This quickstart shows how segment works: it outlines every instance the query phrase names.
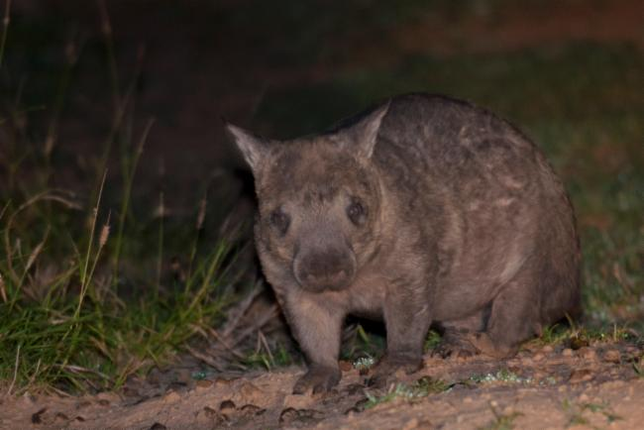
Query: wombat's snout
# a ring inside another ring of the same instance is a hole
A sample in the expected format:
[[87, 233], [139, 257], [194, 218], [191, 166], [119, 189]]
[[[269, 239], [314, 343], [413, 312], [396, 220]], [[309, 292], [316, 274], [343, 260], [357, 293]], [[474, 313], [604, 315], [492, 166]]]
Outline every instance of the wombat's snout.
[[325, 248], [323, 249], [313, 249], [300, 252], [295, 256], [293, 267], [294, 275], [298, 283], [303, 289], [311, 291], [334, 290], [340, 290], [348, 286], [353, 279], [355, 272], [356, 263], [354, 253], [349, 249]]

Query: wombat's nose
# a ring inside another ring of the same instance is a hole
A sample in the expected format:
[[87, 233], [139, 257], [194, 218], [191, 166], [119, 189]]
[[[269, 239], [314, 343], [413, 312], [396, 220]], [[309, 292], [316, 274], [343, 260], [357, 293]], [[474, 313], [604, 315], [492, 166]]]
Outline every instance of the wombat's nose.
[[320, 291], [326, 289], [331, 289], [336, 290], [344, 288], [352, 279], [355, 269], [355, 259], [350, 252], [335, 251], [331, 252], [316, 253], [312, 252], [300, 257], [296, 257], [293, 268], [295, 277], [299, 284], [305, 289], [316, 291]]

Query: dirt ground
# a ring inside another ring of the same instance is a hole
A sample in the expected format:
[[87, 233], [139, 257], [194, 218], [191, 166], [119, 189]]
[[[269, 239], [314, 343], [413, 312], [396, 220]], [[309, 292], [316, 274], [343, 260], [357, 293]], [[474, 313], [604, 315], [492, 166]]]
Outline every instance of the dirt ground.
[[514, 358], [501, 361], [481, 357], [448, 359], [426, 356], [424, 371], [411, 375], [397, 375], [399, 383], [411, 387], [420, 380], [438, 388], [414, 395], [399, 389], [400, 395], [381, 400], [395, 390], [393, 382], [388, 389], [374, 389], [367, 386], [368, 375], [363, 375], [349, 363], [343, 363], [343, 378], [338, 388], [325, 395], [292, 395], [290, 389], [303, 370], [295, 367], [271, 372], [258, 372], [240, 377], [217, 377], [193, 380], [184, 388], [166, 391], [161, 390], [149, 397], [140, 394], [128, 396], [109, 393], [79, 397], [42, 396], [29, 394], [0, 400], [0, 429], [196, 429], [233, 428], [253, 429], [294, 428], [339, 429], [343, 428], [376, 429], [453, 428], [466, 429], [557, 429], [564, 428], [641, 429], [644, 422], [644, 379], [641, 373], [644, 356], [644, 345], [600, 342], [574, 350], [564, 346], [534, 346], [522, 351]]

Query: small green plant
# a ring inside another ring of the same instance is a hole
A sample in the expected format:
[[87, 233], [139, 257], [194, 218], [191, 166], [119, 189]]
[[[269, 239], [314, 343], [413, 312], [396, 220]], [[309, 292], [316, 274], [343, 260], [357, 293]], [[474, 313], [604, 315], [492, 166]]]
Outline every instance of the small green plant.
[[367, 332], [361, 324], [357, 323], [348, 327], [345, 333], [340, 357], [344, 360], [349, 361], [362, 367], [366, 366], [371, 367], [370, 360], [374, 361], [381, 355], [385, 345], [385, 338], [377, 333]]
[[517, 374], [505, 368], [503, 368], [494, 373], [490, 373], [481, 375], [474, 375], [469, 378], [470, 381], [477, 384], [482, 383], [497, 383], [520, 384], [529, 384], [533, 382], [532, 378], [526, 378], [518, 376]]
[[438, 332], [434, 330], [430, 330], [426, 338], [424, 345], [424, 352], [428, 353], [426, 352], [432, 351], [439, 345], [441, 341], [441, 337], [439, 333]]
[[243, 364], [252, 368], [260, 367], [269, 370], [278, 367], [288, 366], [294, 363], [293, 355], [282, 344], [278, 344], [272, 349], [265, 340], [259, 344], [257, 349], [246, 356], [242, 361]]
[[352, 362], [353, 366], [353, 367], [358, 370], [366, 370], [372, 367], [376, 362], [375, 358], [367, 355], [367, 356], [360, 357]]
[[561, 343], [569, 339], [573, 336], [574, 329], [560, 324], [556, 324], [544, 328], [542, 334], [536, 341], [544, 345], [552, 345]]

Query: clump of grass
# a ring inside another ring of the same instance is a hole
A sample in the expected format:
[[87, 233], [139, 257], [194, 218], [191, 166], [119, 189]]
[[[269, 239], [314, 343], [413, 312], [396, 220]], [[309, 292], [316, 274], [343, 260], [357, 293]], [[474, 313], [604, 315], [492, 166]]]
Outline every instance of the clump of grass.
[[496, 383], [519, 384], [529, 384], [533, 382], [532, 378], [527, 378], [521, 377], [507, 368], [503, 368], [494, 373], [490, 373], [482, 375], [474, 375], [469, 378], [470, 381], [476, 383]]
[[555, 346], [559, 345], [576, 350], [590, 345], [596, 342], [610, 342], [614, 343], [625, 342], [637, 343], [641, 336], [638, 332], [631, 328], [629, 324], [618, 325], [618, 324], [607, 325], [583, 326], [570, 321], [569, 325], [557, 324], [544, 328], [542, 335], [525, 345], [528, 347], [531, 345], [548, 345]]
[[361, 371], [370, 369], [371, 367], [375, 365], [376, 361], [374, 357], [368, 356], [362, 356], [364, 357], [360, 357], [353, 361], [353, 367], [358, 370]]
[[[137, 165], [144, 162], [142, 150], [153, 122], [148, 122], [136, 143], [131, 140], [131, 119], [134, 82], [122, 96], [117, 75], [111, 77], [115, 95], [114, 115], [102, 154], [96, 162], [96, 170], [88, 173], [86, 183], [93, 183], [92, 173], [98, 178], [97, 186], [88, 190], [89, 198], [81, 198], [70, 192], [54, 188], [51, 182], [57, 148], [54, 142], [62, 111], [63, 95], [72, 72], [70, 63], [63, 72], [61, 87], [55, 96], [44, 143], [34, 142], [23, 129], [33, 109], [22, 106], [21, 89], [0, 115], [0, 133], [9, 140], [0, 160], [0, 236], [2, 240], [0, 259], [0, 380], [11, 381], [6, 394], [17, 394], [36, 385], [68, 391], [113, 389], [121, 386], [130, 375], [171, 360], [192, 340], [223, 319], [224, 309], [233, 299], [233, 293], [226, 283], [232, 244], [224, 239], [205, 245], [202, 238], [206, 201], [200, 204], [195, 229], [181, 228], [181, 236], [191, 241], [190, 270], [181, 280], [162, 280], [165, 224], [165, 212], [160, 214], [158, 233], [151, 241], [145, 233], [147, 224], [154, 224], [154, 220], [137, 221], [130, 204]], [[105, 194], [115, 188], [104, 168], [113, 142], [121, 145], [121, 192], [120, 200], [106, 201]], [[124, 261], [130, 266], [142, 266], [135, 276], [122, 277]], [[110, 64], [114, 61], [109, 32], [105, 32]], [[7, 27], [6, 23], [0, 43], [0, 66], [2, 62]], [[145, 271], [146, 260], [156, 260], [154, 271]], [[149, 242], [155, 244], [147, 254], [138, 252]], [[9, 1], [4, 22], [8, 23]], [[131, 285], [121, 288], [124, 279]]]
[[263, 335], [258, 335], [258, 344], [255, 350], [246, 356], [242, 361], [243, 364], [252, 368], [262, 368], [269, 370], [279, 367], [283, 367], [293, 364], [294, 360], [292, 353], [283, 345], [279, 343], [272, 348], [268, 344], [268, 342]]
[[385, 337], [379, 332], [366, 330], [361, 323], [356, 323], [348, 326], [344, 332], [341, 354], [341, 359], [352, 362], [356, 368], [367, 368], [381, 356], [385, 346]]
[[439, 333], [438, 332], [434, 330], [430, 330], [426, 338], [424, 345], [424, 352], [428, 352], [433, 350], [439, 345], [441, 341], [441, 337]]
[[364, 409], [369, 409], [381, 404], [397, 400], [411, 401], [412, 402], [430, 395], [448, 391], [452, 386], [443, 381], [425, 376], [416, 381], [410, 385], [401, 383], [391, 386], [386, 393], [380, 395], [376, 395], [368, 392], [366, 393], [367, 401], [364, 405]]
[[[115, 294], [109, 276], [97, 276], [97, 267], [104, 266], [103, 253], [109, 242], [109, 215], [102, 228], [98, 229], [98, 204], [93, 211], [91, 228], [88, 234], [86, 252], [81, 253], [74, 244], [74, 254], [65, 258], [69, 266], [61, 269], [45, 284], [39, 285], [38, 273], [46, 266], [38, 264], [46, 238], [29, 250], [25, 259], [27, 241], [21, 242], [20, 249], [11, 248], [0, 264], [2, 283], [2, 300], [0, 304], [0, 379], [16, 380], [15, 386], [25, 388], [35, 382], [62, 388], [89, 389], [119, 388], [130, 374], [168, 360], [203, 327], [212, 326], [222, 318], [222, 309], [230, 300], [221, 290], [223, 269], [222, 264], [227, 255], [228, 248], [225, 242], [221, 242], [207, 255], [200, 258], [193, 274], [187, 281], [184, 289], [155, 296], [152, 288], [146, 286], [133, 298], [126, 300]], [[14, 237], [9, 231], [4, 230], [5, 237]]]

